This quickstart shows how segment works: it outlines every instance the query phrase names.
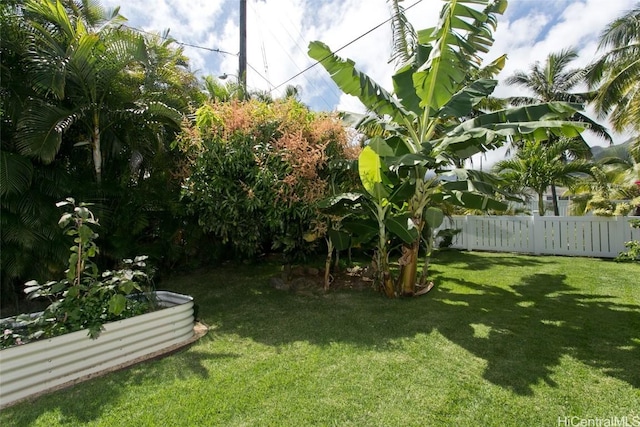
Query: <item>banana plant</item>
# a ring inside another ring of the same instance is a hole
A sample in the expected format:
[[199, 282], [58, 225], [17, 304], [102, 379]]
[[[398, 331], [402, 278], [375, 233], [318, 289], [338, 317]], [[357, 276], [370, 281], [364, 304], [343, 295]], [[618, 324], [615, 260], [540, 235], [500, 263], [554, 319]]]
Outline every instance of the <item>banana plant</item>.
[[[438, 25], [418, 31], [407, 40], [416, 40], [405, 55], [393, 56], [404, 60], [393, 76], [393, 92], [388, 91], [356, 68], [354, 61], [338, 57], [324, 42], [310, 42], [308, 54], [324, 67], [342, 91], [359, 98], [369, 112], [356, 126], [361, 129], [377, 128], [376, 136], [369, 139], [359, 159], [361, 180], [368, 198], [376, 207], [376, 218], [379, 224], [378, 259], [379, 277], [388, 296], [419, 294], [417, 275], [419, 250], [424, 244], [429, 254], [429, 234], [440, 224], [443, 204], [454, 204], [479, 209], [503, 210], [507, 205], [499, 201], [495, 178], [486, 173], [467, 170], [460, 166], [473, 155], [499, 147], [510, 139], [543, 140], [552, 135], [572, 137], [578, 135], [582, 129], [581, 125], [565, 120], [582, 106], [556, 102], [484, 112], [479, 109], [496, 87], [498, 81], [484, 76], [498, 74], [506, 59], [503, 55], [482, 69], [482, 55], [491, 48], [498, 15], [505, 12], [507, 0], [448, 0], [443, 4]], [[399, 275], [392, 292], [384, 280], [391, 277], [389, 263], [384, 260], [388, 231], [400, 237], [403, 243]], [[399, 18], [396, 24], [408, 21]], [[422, 284], [427, 272], [423, 271]]]

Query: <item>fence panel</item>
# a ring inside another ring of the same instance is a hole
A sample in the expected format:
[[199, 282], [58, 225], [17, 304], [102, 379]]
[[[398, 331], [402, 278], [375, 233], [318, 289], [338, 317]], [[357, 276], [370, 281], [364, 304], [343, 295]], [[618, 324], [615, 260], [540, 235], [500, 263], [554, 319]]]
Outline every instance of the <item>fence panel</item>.
[[631, 240], [640, 240], [640, 230], [630, 228], [630, 220], [637, 217], [617, 217], [609, 218], [589, 216], [573, 217], [505, 216], [455, 216], [448, 221], [448, 227], [462, 229], [461, 233], [454, 237], [452, 247], [461, 249], [498, 251], [573, 256], [587, 256], [613, 258], [626, 249], [624, 243]]

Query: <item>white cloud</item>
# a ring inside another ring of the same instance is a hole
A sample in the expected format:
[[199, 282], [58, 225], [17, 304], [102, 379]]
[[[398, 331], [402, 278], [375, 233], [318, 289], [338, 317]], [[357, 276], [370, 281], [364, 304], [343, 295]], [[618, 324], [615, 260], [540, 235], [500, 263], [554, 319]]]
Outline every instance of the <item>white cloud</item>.
[[[335, 50], [390, 18], [387, 0], [285, 0], [271, 1], [247, 0], [248, 20], [248, 84], [250, 88], [269, 90], [287, 81], [314, 63], [307, 55], [308, 43], [313, 40], [321, 40]], [[487, 59], [492, 59], [504, 53], [509, 54], [507, 64], [499, 78], [503, 79], [517, 70], [527, 70], [534, 61], [543, 61], [548, 54], [572, 46], [579, 49], [580, 57], [575, 63], [576, 67], [589, 63], [596, 55], [598, 37], [605, 25], [633, 6], [636, 0], [567, 0], [554, 2], [535, 0], [511, 0], [505, 15], [500, 17], [495, 44]], [[202, 75], [237, 74], [239, 45], [238, 0], [102, 0], [105, 6], [112, 7], [121, 3], [121, 13], [129, 19], [131, 25], [149, 31], [161, 31], [170, 27], [172, 36], [180, 41], [209, 48], [218, 48], [231, 54], [224, 54], [185, 46], [185, 52], [191, 59], [192, 68]], [[359, 69], [367, 73], [378, 83], [390, 90], [393, 65], [389, 65], [391, 28], [388, 22], [340, 51], [339, 56], [353, 59]], [[340, 109], [363, 112], [363, 106], [354, 98], [341, 94], [322, 67], [316, 66], [288, 82], [299, 87], [303, 101], [313, 108], [325, 110]], [[435, 25], [442, 2], [424, 0], [413, 7], [414, 2], [403, 2], [408, 17], [417, 30]], [[499, 96], [523, 94], [523, 90], [500, 84], [495, 93]], [[276, 97], [281, 93], [284, 86], [273, 92]], [[624, 136], [616, 136], [620, 142]]]

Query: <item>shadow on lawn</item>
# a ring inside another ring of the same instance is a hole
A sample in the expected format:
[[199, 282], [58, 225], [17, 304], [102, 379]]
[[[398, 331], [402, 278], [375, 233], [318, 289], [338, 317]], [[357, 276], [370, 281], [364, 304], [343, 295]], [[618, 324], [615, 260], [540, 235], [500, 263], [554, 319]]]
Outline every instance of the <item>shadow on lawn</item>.
[[439, 305], [434, 326], [449, 339], [487, 361], [484, 377], [491, 382], [524, 395], [532, 394], [532, 386], [542, 380], [552, 386], [556, 385], [551, 377], [562, 356], [569, 355], [586, 364], [601, 369], [609, 375], [627, 382], [634, 387], [640, 387], [640, 311], [638, 306], [619, 304], [609, 301], [613, 297], [576, 294], [576, 289], [565, 284], [566, 276], [559, 274], [534, 274], [523, 278], [519, 284], [512, 286], [513, 291], [459, 280], [459, 285], [475, 292], [462, 294], [443, 288], [433, 295], [434, 303]]
[[[403, 300], [388, 300], [372, 292], [350, 291], [332, 292], [328, 294], [299, 295], [278, 291], [269, 287], [269, 277], [277, 271], [276, 267], [256, 269], [253, 276], [247, 275], [248, 268], [226, 267], [196, 275], [174, 283], [173, 290], [193, 295], [199, 306], [202, 320], [215, 327], [215, 335], [211, 332], [203, 338], [205, 344], [157, 362], [157, 366], [146, 364], [110, 375], [107, 381], [89, 382], [67, 392], [50, 394], [37, 402], [44, 410], [58, 407], [64, 420], [70, 424], [91, 422], [122, 397], [123, 384], [161, 384], [195, 375], [205, 379], [209, 377], [208, 364], [214, 359], [242, 357], [242, 354], [207, 352], [206, 341], [229, 333], [275, 347], [302, 340], [322, 347], [341, 342], [383, 351], [397, 348], [397, 340], [436, 331], [454, 343], [486, 361], [483, 377], [492, 383], [521, 395], [533, 395], [533, 387], [543, 381], [554, 388], [553, 373], [566, 355], [640, 389], [640, 306], [619, 304], [614, 296], [585, 294], [568, 284], [565, 275], [555, 271], [551, 274], [535, 273], [535, 268], [555, 263], [550, 259], [452, 253], [438, 256], [438, 265], [461, 263], [461, 269], [476, 271], [495, 264], [529, 268], [510, 286], [494, 286], [454, 277], [450, 270], [444, 275], [435, 268], [437, 286], [425, 297]], [[30, 425], [36, 421], [37, 411], [27, 411], [31, 416], [16, 411], [11, 416], [33, 418], [20, 420], [13, 425]], [[88, 410], [80, 392], [101, 396]]]
[[498, 266], [503, 267], [534, 267], [550, 263], [551, 262], [539, 257], [523, 255], [514, 256], [513, 254], [501, 252], [499, 253], [484, 252], [481, 254], [475, 252], [456, 250], [458, 249], [447, 249], [436, 252], [432, 259], [439, 265], [451, 265], [462, 264], [467, 269], [478, 271], [488, 270]]
[[[61, 424], [74, 426], [87, 424], [100, 418], [106, 409], [119, 400], [123, 391], [127, 385], [149, 387], [149, 383], [157, 383], [158, 388], [164, 383], [170, 383], [177, 380], [183, 380], [195, 375], [205, 379], [209, 378], [209, 373], [205, 365], [211, 361], [241, 357], [237, 354], [231, 353], [212, 353], [204, 351], [193, 350], [188, 352], [180, 351], [169, 358], [145, 362], [108, 375], [105, 380], [97, 381], [91, 381], [74, 386], [67, 389], [47, 394], [38, 399], [38, 406], [44, 411], [50, 411], [55, 407], [59, 412], [58, 418]], [[14, 412], [13, 418], [0, 418], [0, 425], [23, 426], [29, 426], [35, 424], [40, 415], [39, 411], [30, 410], [26, 411]], [[14, 411], [12, 407], [2, 411], [0, 415]], [[87, 399], [85, 395], [100, 396], [95, 399]], [[167, 364], [154, 367], [151, 364]], [[200, 339], [207, 340], [207, 336]]]
[[[570, 356], [587, 365], [600, 369], [608, 375], [640, 388], [640, 306], [617, 303], [614, 296], [584, 294], [566, 283], [566, 276], [562, 274], [530, 274], [519, 278], [512, 286], [492, 286], [449, 277], [441, 277], [436, 283], [441, 283], [428, 296], [409, 300], [391, 301], [369, 293], [348, 292], [336, 293], [325, 296], [285, 295], [269, 290], [254, 302], [255, 307], [234, 311], [221, 311], [214, 317], [221, 333], [235, 333], [269, 345], [277, 346], [297, 341], [305, 341], [326, 346], [332, 342], [346, 342], [368, 347], [385, 348], [394, 340], [437, 331], [453, 342], [487, 361], [484, 379], [522, 395], [533, 394], [532, 387], [542, 381], [556, 387], [552, 375], [564, 356]], [[454, 257], [471, 269], [488, 264], [534, 267], [555, 262], [543, 259], [497, 256], [488, 257], [467, 254]]]

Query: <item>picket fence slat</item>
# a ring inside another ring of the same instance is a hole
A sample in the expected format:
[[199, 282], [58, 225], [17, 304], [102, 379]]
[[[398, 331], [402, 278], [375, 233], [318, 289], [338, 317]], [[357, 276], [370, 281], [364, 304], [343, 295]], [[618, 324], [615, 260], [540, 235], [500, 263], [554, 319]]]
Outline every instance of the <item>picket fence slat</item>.
[[640, 230], [631, 228], [629, 221], [640, 217], [614, 217], [610, 218], [590, 216], [571, 217], [525, 216], [454, 216], [445, 223], [445, 227], [463, 230], [454, 237], [452, 247], [460, 249], [541, 254], [550, 255], [583, 256], [613, 258], [626, 249], [624, 243], [633, 240], [640, 240]]

